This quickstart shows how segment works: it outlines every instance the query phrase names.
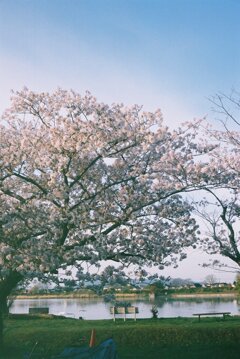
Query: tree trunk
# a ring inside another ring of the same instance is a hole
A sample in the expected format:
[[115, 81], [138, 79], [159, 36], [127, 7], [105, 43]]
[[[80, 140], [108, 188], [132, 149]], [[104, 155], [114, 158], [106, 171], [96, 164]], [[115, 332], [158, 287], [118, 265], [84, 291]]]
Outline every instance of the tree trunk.
[[8, 312], [7, 300], [12, 291], [23, 278], [22, 275], [15, 271], [11, 271], [4, 279], [0, 280], [0, 355], [3, 348], [3, 336], [4, 322], [4, 318]]

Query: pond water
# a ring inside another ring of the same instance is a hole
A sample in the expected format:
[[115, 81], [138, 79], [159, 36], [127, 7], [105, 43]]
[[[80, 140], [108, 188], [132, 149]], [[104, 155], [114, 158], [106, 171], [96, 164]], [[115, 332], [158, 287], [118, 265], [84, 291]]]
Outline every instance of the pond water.
[[[240, 298], [201, 298], [181, 299], [159, 298], [155, 300], [149, 300], [145, 299], [133, 300], [123, 299], [126, 301], [139, 308], [138, 318], [152, 318], [151, 307], [156, 304], [158, 311], [158, 317], [191, 317], [193, 313], [210, 312], [231, 312], [232, 315], [240, 315]], [[30, 307], [49, 307], [49, 314], [62, 315], [67, 317], [89, 319], [89, 320], [98, 319], [110, 319], [111, 317], [110, 310], [111, 304], [98, 299], [57, 299], [16, 299], [11, 307], [10, 313], [28, 313]]]

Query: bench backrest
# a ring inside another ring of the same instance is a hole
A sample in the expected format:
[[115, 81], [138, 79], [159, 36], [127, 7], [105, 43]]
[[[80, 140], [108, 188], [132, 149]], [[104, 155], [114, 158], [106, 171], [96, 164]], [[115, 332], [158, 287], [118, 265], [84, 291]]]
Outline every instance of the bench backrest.
[[138, 307], [130, 306], [132, 307], [111, 307], [110, 310], [111, 314], [130, 314], [139, 313]]
[[47, 307], [31, 307], [33, 308], [29, 308], [29, 314], [49, 314], [49, 308]]

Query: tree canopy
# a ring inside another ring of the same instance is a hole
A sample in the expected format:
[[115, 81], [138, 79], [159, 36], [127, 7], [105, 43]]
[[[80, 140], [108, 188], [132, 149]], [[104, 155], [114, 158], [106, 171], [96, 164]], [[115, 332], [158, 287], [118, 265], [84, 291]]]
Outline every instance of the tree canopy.
[[124, 263], [153, 264], [160, 265], [167, 264], [166, 258], [174, 260], [176, 254], [181, 254], [183, 247], [193, 244], [196, 225], [190, 213], [190, 205], [178, 194], [190, 188], [186, 178], [186, 171], [191, 172], [192, 160], [197, 150], [193, 140], [195, 135], [187, 130], [170, 132], [162, 123], [162, 116], [160, 110], [154, 113], [142, 112], [139, 106], [129, 108], [116, 104], [109, 106], [98, 102], [88, 93], [84, 96], [71, 92], [58, 90], [52, 94], [44, 93], [35, 93], [25, 89], [14, 95], [11, 108], [6, 111], [1, 123], [1, 146], [0, 178], [1, 220], [0, 265], [2, 277], [11, 270], [22, 274], [55, 272], [63, 265], [79, 264], [81, 260], [93, 263], [104, 260], [112, 260]]

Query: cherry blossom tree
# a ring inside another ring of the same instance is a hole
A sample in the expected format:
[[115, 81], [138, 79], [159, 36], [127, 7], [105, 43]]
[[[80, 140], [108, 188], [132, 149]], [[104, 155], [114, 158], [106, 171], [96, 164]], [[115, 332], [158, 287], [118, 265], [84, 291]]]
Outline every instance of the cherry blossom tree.
[[96, 266], [104, 261], [117, 262], [124, 266], [131, 264], [141, 267], [144, 265], [162, 267], [177, 262], [185, 257], [184, 248], [193, 244], [196, 240], [197, 225], [191, 215], [191, 207], [181, 194], [195, 189], [201, 177], [197, 176], [188, 183], [188, 175], [193, 169], [195, 157], [206, 152], [206, 148], [196, 145], [194, 140], [196, 135], [194, 126], [187, 127], [172, 131], [163, 125], [161, 111], [145, 112], [137, 105], [128, 108], [120, 104], [107, 105], [99, 102], [89, 93], [82, 96], [72, 91], [58, 90], [51, 94], [45, 93], [35, 93], [25, 88], [21, 91], [13, 94], [11, 107], [4, 113], [1, 122], [0, 165], [0, 308], [2, 314], [8, 296], [17, 284], [27, 278], [57, 275], [61, 269], [78, 268], [78, 274], [84, 272], [84, 264]]
[[[213, 259], [208, 265], [219, 270], [239, 272], [240, 262], [240, 116], [240, 94], [233, 90], [230, 95], [218, 94], [210, 99], [213, 106], [214, 112], [217, 116], [219, 130], [208, 127], [205, 136], [207, 135], [212, 143], [217, 143], [216, 148], [209, 153], [209, 161], [208, 165], [209, 171], [209, 175], [205, 175], [206, 185], [204, 198], [195, 203], [197, 212], [205, 222], [207, 229], [205, 238], [201, 239], [201, 244], [205, 251], [211, 254], [220, 254], [233, 262], [233, 265], [227, 265], [222, 263], [218, 260]], [[208, 186], [215, 177], [215, 184], [218, 183], [214, 188]]]
[[196, 211], [205, 223], [205, 231], [204, 235], [199, 242], [204, 251], [214, 255], [219, 254], [231, 260], [234, 264], [225, 264], [221, 261], [216, 259], [210, 260], [210, 262], [203, 265], [205, 266], [209, 266], [215, 269], [220, 270], [234, 272], [238, 272], [240, 265], [240, 236], [239, 225], [240, 213], [239, 192], [235, 190], [225, 188], [221, 190], [206, 190], [209, 195], [202, 200], [195, 203], [196, 207]]

